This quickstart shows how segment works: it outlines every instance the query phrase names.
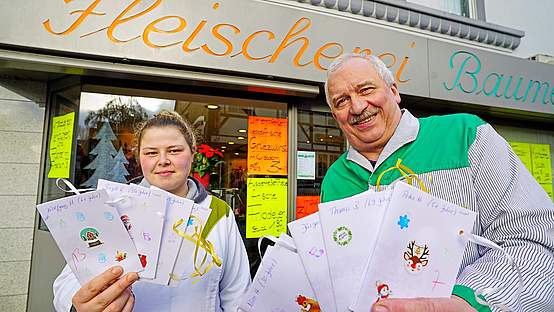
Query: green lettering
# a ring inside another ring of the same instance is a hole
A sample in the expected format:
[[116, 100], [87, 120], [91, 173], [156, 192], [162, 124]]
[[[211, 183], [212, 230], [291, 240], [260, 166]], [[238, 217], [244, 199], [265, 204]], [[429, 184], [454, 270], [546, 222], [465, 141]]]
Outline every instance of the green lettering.
[[517, 95], [522, 82], [523, 78], [520, 77], [518, 81], [517, 85], [512, 95], [508, 95], [507, 93], [512, 81], [512, 76], [509, 76], [508, 82], [507, 83], [503, 94], [504, 96], [504, 98], [509, 99], [513, 96], [514, 97], [514, 101], [518, 101], [522, 99], [523, 97], [524, 96], [518, 97]]
[[546, 90], [543, 94], [542, 102], [543, 104], [547, 104], [546, 99], [548, 91], [550, 87], [550, 86], [548, 82], [541, 83], [540, 81], [536, 81], [530, 80], [527, 87], [526, 91], [523, 97], [523, 102], [527, 101], [527, 97], [533, 86], [537, 86], [536, 90], [535, 88], [535, 93], [531, 101], [531, 104], [535, 102], [541, 88], [541, 84], [546, 86]]
[[[476, 74], [480, 72], [481, 67], [481, 63], [478, 57], [474, 54], [470, 52], [464, 51], [458, 51], [451, 56], [450, 61], [450, 69], [454, 69], [454, 59], [459, 55], [464, 58], [458, 70], [456, 77], [453, 82], [451, 88], [443, 81], [443, 85], [447, 90], [451, 91], [457, 87], [464, 93], [471, 93], [475, 92], [478, 86], [478, 80]], [[473, 87], [469, 90], [466, 90], [463, 86], [460, 80], [461, 80], [462, 74], [466, 75], [468, 79], [471, 79]], [[471, 72], [471, 64], [473, 64], [474, 69]]]
[[[494, 95], [497, 96], [496, 94], [504, 77], [504, 75], [500, 75], [497, 73], [489, 73], [491, 74], [487, 75], [483, 83], [482, 89], [478, 92], [475, 94], [480, 94], [481, 92], [488, 96]], [[486, 91], [486, 87], [490, 77], [496, 77], [496, 82], [494, 85], [493, 89], [489, 92]]]

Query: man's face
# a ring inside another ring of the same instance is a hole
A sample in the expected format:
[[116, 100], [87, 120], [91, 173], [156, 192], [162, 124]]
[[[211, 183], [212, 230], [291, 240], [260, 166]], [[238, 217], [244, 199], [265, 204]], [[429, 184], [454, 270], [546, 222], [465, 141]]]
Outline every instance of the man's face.
[[401, 116], [401, 112], [399, 108], [400, 98], [395, 82], [390, 87], [381, 79], [369, 61], [359, 58], [348, 59], [338, 70], [330, 74], [328, 81], [328, 89], [332, 114], [345, 134], [348, 141], [354, 148], [372, 160], [376, 160], [383, 148], [394, 132]]

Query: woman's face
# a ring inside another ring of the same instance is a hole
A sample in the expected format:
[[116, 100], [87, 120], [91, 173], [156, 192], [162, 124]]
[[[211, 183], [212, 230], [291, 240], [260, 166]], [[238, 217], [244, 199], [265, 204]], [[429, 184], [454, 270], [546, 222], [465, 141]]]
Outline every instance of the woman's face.
[[144, 130], [140, 144], [140, 161], [142, 172], [144, 177], [150, 184], [179, 196], [186, 196], [188, 189], [186, 181], [191, 168], [192, 156], [191, 148], [186, 141], [184, 135], [175, 127], [170, 126], [166, 127], [154, 127]]

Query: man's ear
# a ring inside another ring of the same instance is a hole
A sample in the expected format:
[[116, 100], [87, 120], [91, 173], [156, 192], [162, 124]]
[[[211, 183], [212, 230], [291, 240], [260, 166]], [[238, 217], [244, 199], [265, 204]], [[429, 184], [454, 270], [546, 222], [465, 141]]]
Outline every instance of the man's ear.
[[401, 100], [400, 93], [399, 95], [398, 87], [396, 82], [393, 82], [390, 87], [391, 93], [392, 93], [395, 100], [397, 104], [400, 104]]

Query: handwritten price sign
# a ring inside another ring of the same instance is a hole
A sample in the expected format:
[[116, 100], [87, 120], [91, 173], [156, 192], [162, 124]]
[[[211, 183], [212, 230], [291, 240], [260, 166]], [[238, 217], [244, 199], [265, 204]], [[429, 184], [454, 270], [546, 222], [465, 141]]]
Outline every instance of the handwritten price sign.
[[249, 116], [248, 121], [248, 175], [256, 174], [263, 175], [287, 175], [288, 136], [287, 129], [287, 119], [270, 118], [264, 117]]
[[246, 238], [256, 238], [265, 235], [270, 235], [279, 236], [279, 233], [286, 233], [287, 215], [287, 178], [247, 178], [247, 199], [246, 222]]
[[49, 149], [50, 161], [50, 170], [48, 174], [48, 178], [69, 178], [73, 133], [74, 117], [76, 113], [72, 112], [65, 115], [53, 117], [52, 132]]
[[320, 196], [297, 196], [296, 199], [296, 219], [299, 219], [318, 211], [318, 205], [320, 202]]

